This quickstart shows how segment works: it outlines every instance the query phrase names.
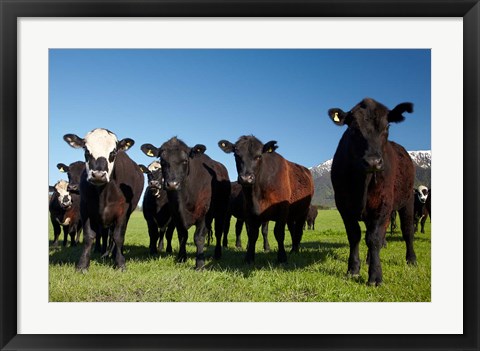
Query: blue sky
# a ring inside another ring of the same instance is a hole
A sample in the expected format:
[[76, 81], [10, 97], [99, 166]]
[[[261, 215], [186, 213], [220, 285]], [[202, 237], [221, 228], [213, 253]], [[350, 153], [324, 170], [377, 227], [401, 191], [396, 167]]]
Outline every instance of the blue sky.
[[263, 142], [274, 140], [278, 142], [277, 152], [289, 160], [311, 167], [332, 158], [345, 127], [335, 126], [326, 113], [329, 108], [338, 107], [347, 111], [365, 97], [371, 97], [390, 108], [402, 102], [414, 102], [414, 114], [405, 114], [406, 121], [390, 126], [390, 139], [402, 144], [407, 150], [429, 150], [431, 146], [431, 50], [316, 50], [198, 49], [120, 50], [51, 49], [49, 55], [49, 184], [67, 178], [57, 170], [56, 163], [68, 163], [83, 159], [83, 152], [72, 148], [63, 141], [63, 134], [73, 133], [83, 137], [92, 129], [101, 127], [111, 130], [121, 139], [128, 137], [135, 140], [135, 145], [128, 152], [134, 161], [148, 165], [153, 160], [139, 151], [142, 144], [149, 143], [159, 146], [173, 136], [177, 136], [189, 145], [204, 144], [210, 157], [221, 162], [227, 167], [231, 180], [236, 180], [237, 176], [233, 156], [225, 154], [218, 148], [217, 142], [223, 138], [234, 142], [242, 135], [254, 135]]

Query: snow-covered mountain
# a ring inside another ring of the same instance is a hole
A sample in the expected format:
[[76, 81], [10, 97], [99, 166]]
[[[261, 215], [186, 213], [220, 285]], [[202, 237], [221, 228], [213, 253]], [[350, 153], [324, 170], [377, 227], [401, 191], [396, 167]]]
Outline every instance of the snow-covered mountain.
[[[334, 201], [334, 193], [330, 178], [330, 174], [332, 162], [332, 158], [316, 166], [309, 168], [313, 176], [314, 180], [315, 193], [312, 203], [329, 207], [335, 206]], [[431, 150], [420, 150], [418, 151], [408, 151], [408, 152], [414, 163], [416, 170], [415, 186], [422, 184], [429, 187], [431, 182]]]

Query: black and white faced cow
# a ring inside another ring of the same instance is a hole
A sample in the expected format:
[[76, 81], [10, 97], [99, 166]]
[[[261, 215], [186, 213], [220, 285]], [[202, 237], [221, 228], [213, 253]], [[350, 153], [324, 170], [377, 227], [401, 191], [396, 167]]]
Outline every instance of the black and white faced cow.
[[306, 219], [310, 203], [314, 193], [313, 179], [311, 173], [307, 168], [287, 160], [275, 151], [278, 147], [275, 140], [264, 144], [254, 136], [241, 136], [235, 144], [225, 140], [219, 141], [218, 145], [225, 152], [234, 154], [238, 176], [238, 181], [242, 186], [242, 190], [244, 194], [246, 203], [246, 219], [248, 239], [248, 245], [245, 259], [246, 263], [253, 263], [255, 255], [255, 245], [258, 238], [260, 224], [270, 220], [275, 221], [274, 234], [278, 244], [277, 258], [279, 262], [287, 262], [287, 257], [284, 245], [285, 227], [287, 225], [292, 237], [292, 252], [298, 252], [303, 232], [303, 225]]
[[157, 241], [158, 243], [158, 251], [163, 251], [164, 235], [167, 241], [166, 252], [171, 254], [172, 250], [171, 242], [175, 227], [174, 222], [171, 218], [170, 209], [168, 203], [167, 193], [163, 188], [163, 180], [160, 161], [154, 161], [147, 167], [141, 164], [140, 167], [145, 175], [146, 173], [148, 180], [148, 185], [145, 191], [142, 208], [144, 217], [147, 223], [150, 240], [150, 253], [153, 254], [157, 253]]
[[69, 192], [69, 182], [60, 179], [54, 186], [49, 186], [49, 191], [53, 193], [50, 199], [49, 205], [50, 217], [54, 232], [54, 237], [53, 246], [58, 246], [58, 239], [63, 226], [64, 237], [63, 246], [67, 246], [68, 237], [70, 234], [71, 242], [71, 246], [76, 246], [79, 240], [80, 234], [82, 229], [81, 225], [80, 208], [80, 195]]
[[413, 113], [413, 103], [401, 103], [392, 110], [367, 97], [347, 112], [337, 108], [330, 109], [328, 115], [337, 126], [348, 125], [340, 141], [332, 161], [331, 178], [335, 194], [335, 202], [344, 222], [350, 246], [350, 254], [348, 262], [348, 275], [358, 276], [360, 270], [359, 245], [361, 230], [358, 221], [363, 221], [366, 226], [366, 241], [368, 248], [367, 260], [369, 264], [368, 281], [369, 285], [379, 285], [382, 281], [382, 271], [380, 259], [380, 250], [384, 243], [386, 230], [393, 210], [399, 212], [402, 233], [406, 244], [406, 263], [414, 264], [416, 260], [413, 244], [413, 196], [414, 168], [412, 160], [404, 148], [398, 144], [388, 140], [389, 124], [403, 121], [405, 112]]
[[85, 244], [79, 261], [77, 265], [77, 270], [84, 271], [88, 269], [90, 261], [90, 252], [99, 230], [105, 233], [111, 232], [112, 237], [115, 248], [115, 265], [121, 269], [125, 269], [125, 258], [123, 254], [123, 249], [126, 229], [131, 212], [136, 208], [143, 189], [144, 180], [143, 175], [138, 165], [129, 158], [125, 151], [129, 149], [135, 142], [131, 139], [118, 140], [116, 135], [108, 130], [99, 128], [91, 131], [83, 139], [73, 134], [64, 135], [64, 139], [71, 147], [84, 149], [86, 170], [82, 175], [80, 183], [81, 209]]
[[196, 248], [196, 269], [203, 268], [205, 261], [204, 250], [205, 238], [214, 218], [215, 226], [216, 246], [214, 255], [217, 259], [221, 257], [221, 238], [231, 189], [227, 170], [224, 165], [212, 159], [205, 154], [206, 146], [198, 144], [192, 148], [187, 146], [184, 142], [174, 137], [164, 143], [159, 149], [150, 144], [145, 144], [141, 146], [142, 151], [148, 156], [160, 158], [164, 183], [164, 188], [167, 192], [168, 201], [178, 234], [180, 246], [178, 256], [179, 261], [186, 261], [186, 244], [188, 237], [188, 230], [191, 226], [196, 225], [194, 237]]
[[424, 228], [424, 224], [426, 222], [422, 219], [425, 214], [425, 204], [428, 197], [429, 192], [427, 186], [419, 185], [414, 191], [415, 195], [414, 196], [414, 232], [416, 233], [418, 230], [418, 222], [421, 221], [421, 233], [425, 233]]

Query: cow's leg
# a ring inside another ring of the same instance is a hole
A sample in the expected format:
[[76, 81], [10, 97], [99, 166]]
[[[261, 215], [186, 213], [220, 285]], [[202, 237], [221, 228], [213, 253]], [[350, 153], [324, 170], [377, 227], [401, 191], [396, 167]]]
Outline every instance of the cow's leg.
[[348, 264], [347, 274], [354, 277], [359, 275], [360, 271], [359, 245], [361, 237], [361, 229], [359, 224], [357, 220], [343, 217], [343, 219], [349, 243], [350, 249]]
[[[220, 259], [222, 255], [222, 241], [221, 243], [224, 226], [224, 219], [222, 215], [221, 214], [215, 217], [215, 230], [216, 244], [215, 248], [214, 257], [216, 259]], [[211, 228], [211, 224], [210, 222], [210, 226]]]
[[63, 231], [64, 235], [63, 246], [65, 247], [67, 246], [69, 233], [70, 226], [63, 226]]
[[69, 233], [71, 245], [72, 247], [75, 246], [76, 246], [75, 238], [76, 238], [77, 227], [74, 223], [74, 225], [71, 225], [69, 229]]
[[186, 248], [186, 244], [188, 237], [188, 230], [184, 227], [182, 226], [181, 228], [177, 227], [177, 231], [179, 240], [179, 250], [177, 258], [178, 262], [185, 262], [187, 258]]
[[407, 264], [411, 264], [416, 265], [416, 256], [413, 245], [414, 237], [413, 227], [412, 223], [413, 219], [413, 209], [408, 208], [408, 206], [399, 211], [400, 220], [402, 235], [406, 245], [406, 258]]
[[[87, 219], [83, 225], [84, 239], [84, 244], [83, 248], [82, 253], [76, 267], [77, 271], [86, 272], [88, 269], [90, 262], [90, 256], [91, 250], [97, 236], [97, 232], [92, 228], [90, 219]], [[99, 228], [94, 228], [97, 229]]]
[[385, 238], [386, 228], [386, 219], [374, 219], [376, 220], [366, 221], [366, 236], [365, 238], [368, 249], [368, 255], [369, 271], [368, 284], [379, 286], [382, 282], [382, 270], [380, 258], [380, 251], [383, 246]]
[[421, 224], [421, 233], [423, 233], [424, 235], [425, 231], [424, 228], [427, 217], [426, 213], [425, 215], [424, 213], [423, 216], [422, 216], [420, 224]]
[[268, 221], [262, 223], [261, 228], [263, 239], [263, 245], [265, 253], [270, 251], [270, 247], [268, 239]]
[[116, 225], [113, 231], [113, 240], [115, 247], [115, 266], [122, 271], [126, 269], [126, 262], [125, 258], [123, 254], [123, 249], [126, 229], [127, 225], [125, 220]]
[[237, 219], [235, 227], [236, 239], [236, 248], [242, 248], [241, 237], [241, 233], [244, 222], [243, 220], [239, 219]]
[[[300, 220], [293, 221], [293, 222], [290, 226], [289, 224], [289, 230], [294, 230], [293, 231], [292, 236], [292, 247], [291, 252], [294, 253], [299, 252], [299, 249], [301, 241], [303, 234], [303, 228], [301, 224], [304, 221]], [[291, 226], [293, 228], [291, 229], [290, 228]]]
[[247, 221], [247, 226], [246, 224], [247, 230], [248, 240], [247, 249], [245, 257], [245, 262], [248, 263], [253, 263], [255, 258], [255, 250], [256, 242], [258, 238], [260, 226], [260, 222], [252, 219]]
[[228, 235], [230, 228], [230, 224], [232, 216], [231, 215], [227, 215], [225, 219], [223, 231], [223, 247], [228, 247]]
[[[194, 240], [196, 247], [196, 269], [202, 269], [205, 264], [205, 258], [204, 251], [205, 239], [207, 231], [205, 224], [205, 220], [201, 220], [196, 226], [196, 229], [194, 235]], [[220, 239], [217, 235], [217, 240], [216, 249], [220, 244]]]
[[[155, 221], [151, 219], [147, 220], [147, 225], [150, 242], [149, 246], [149, 250], [152, 255], [157, 253], [157, 242], [159, 238], [159, 232], [158, 227]], [[161, 250], [160, 247], [159, 250]]]
[[51, 216], [51, 220], [54, 232], [54, 240], [52, 244], [54, 247], [58, 246], [58, 239], [61, 232], [61, 227], [59, 223], [52, 217]]
[[102, 229], [100, 228], [98, 228], [96, 236], [94, 251], [95, 252], [102, 253]]
[[[284, 245], [285, 233], [285, 227], [286, 223], [282, 221], [277, 221], [275, 224], [274, 230], [274, 234], [278, 244], [278, 248], [277, 259], [279, 263], [283, 263], [287, 262], [287, 257]], [[293, 233], [292, 236], [294, 235]]]
[[172, 253], [172, 242], [173, 234], [175, 227], [173, 220], [170, 220], [170, 221], [167, 227], [166, 236], [167, 245], [166, 248], [166, 253]]
[[[112, 229], [106, 228], [101, 228], [101, 236], [102, 240], [101, 249], [101, 253], [103, 254], [107, 253], [107, 246], [109, 243], [110, 230]], [[112, 245], [112, 243], [109, 244]], [[110, 240], [111, 242], [111, 239]]]

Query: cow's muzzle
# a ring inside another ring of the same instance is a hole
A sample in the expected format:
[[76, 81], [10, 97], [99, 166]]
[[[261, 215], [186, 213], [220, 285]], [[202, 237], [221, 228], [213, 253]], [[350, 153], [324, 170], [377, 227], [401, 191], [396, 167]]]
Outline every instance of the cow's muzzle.
[[383, 158], [379, 157], [365, 157], [364, 160], [365, 166], [367, 173], [371, 173], [376, 172], [383, 171], [384, 164], [383, 162]]
[[87, 180], [92, 184], [97, 185], [102, 185], [107, 183], [108, 181], [107, 171], [98, 171], [94, 170], [96, 171], [91, 171]]
[[255, 176], [252, 174], [247, 174], [245, 175], [239, 175], [238, 180], [239, 183], [243, 185], [253, 185], [255, 181]]
[[174, 191], [179, 190], [180, 186], [180, 183], [176, 181], [168, 181], [170, 182], [165, 182], [165, 187], [167, 191]]

